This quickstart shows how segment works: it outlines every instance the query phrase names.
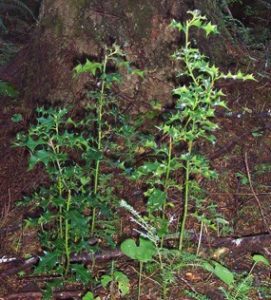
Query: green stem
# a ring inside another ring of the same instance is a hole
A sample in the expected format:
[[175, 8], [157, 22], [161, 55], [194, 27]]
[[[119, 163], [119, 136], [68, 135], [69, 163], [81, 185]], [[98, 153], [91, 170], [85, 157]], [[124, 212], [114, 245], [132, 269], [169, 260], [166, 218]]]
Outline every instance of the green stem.
[[254, 262], [253, 266], [251, 267], [250, 271], [246, 277], [244, 279], [241, 284], [239, 284], [235, 294], [232, 299], [234, 300], [238, 299], [240, 292], [241, 289], [244, 283], [245, 285], [246, 281], [248, 281], [252, 273], [252, 272], [257, 264], [257, 262]]
[[[165, 192], [167, 193], [168, 186], [168, 182], [170, 174], [171, 167], [172, 153], [173, 143], [172, 138], [173, 137], [169, 136], [168, 157], [167, 166], [166, 172], [166, 175], [164, 185]], [[165, 201], [165, 203], [163, 204], [162, 217], [163, 222], [165, 219], [165, 214], [167, 201]], [[163, 247], [164, 238], [162, 236], [160, 246]]]
[[[105, 90], [106, 80], [104, 79], [103, 78], [100, 92], [100, 96], [98, 102], [97, 115], [97, 119], [98, 127], [97, 132], [98, 136], [97, 147], [98, 152], [100, 153], [102, 149], [102, 122], [103, 110], [104, 102]], [[97, 196], [99, 183], [100, 160], [99, 158], [96, 162], [94, 180], [94, 196]], [[94, 206], [92, 213], [91, 235], [92, 236], [94, 235], [96, 219], [96, 209]], [[109, 56], [105, 55], [103, 66], [102, 74], [104, 75], [106, 74], [106, 70], [108, 59], [108, 57]]]
[[141, 292], [141, 287], [142, 275], [143, 267], [143, 263], [142, 261], [138, 262], [140, 263], [139, 275], [138, 290], [138, 295], [137, 300], [140, 300]]
[[[66, 185], [62, 175], [62, 168], [59, 160], [57, 158], [56, 160], [56, 164], [59, 172], [58, 181], [58, 193], [60, 198], [62, 198], [63, 189], [63, 185]], [[64, 236], [63, 229], [63, 209], [62, 205], [60, 205], [59, 210], [59, 235], [62, 240]], [[56, 147], [51, 139], [49, 144], [54, 153], [54, 154], [58, 155], [60, 153], [60, 149], [58, 144], [56, 144]], [[56, 122], [55, 132], [56, 130], [56, 134], [58, 137], [59, 132], [58, 125]]]
[[[160, 250], [162, 247], [162, 245], [160, 249], [158, 247], [157, 251], [159, 259], [160, 268], [161, 270], [162, 276], [164, 275], [164, 264], [162, 259], [162, 255]], [[167, 298], [167, 286], [165, 282], [165, 280], [163, 280], [163, 276], [162, 278], [162, 287], [163, 299], [166, 300]]]
[[[185, 185], [184, 200], [183, 215], [180, 227], [179, 248], [180, 252], [182, 250], [185, 231], [185, 228], [188, 211], [189, 194], [190, 190], [190, 171], [191, 173], [190, 167], [191, 161], [190, 163], [189, 158], [186, 163], [185, 174]], [[189, 43], [189, 34], [190, 26], [193, 22], [194, 20], [189, 21], [191, 22], [186, 21], [185, 38], [185, 58], [184, 60], [189, 74], [193, 81], [196, 86], [199, 86], [199, 83], [195, 77], [193, 71], [192, 67], [191, 69], [188, 53]], [[190, 156], [192, 152], [193, 142], [189, 140], [188, 145], [188, 155]], [[187, 127], [190, 122], [191, 119], [189, 118], [185, 126]], [[193, 120], [192, 128], [192, 132], [194, 132], [194, 128], [195, 124]], [[193, 106], [193, 110], [195, 110], [198, 104], [197, 100], [196, 103], [194, 107]]]
[[[182, 250], [184, 237], [186, 221], [188, 212], [189, 193], [190, 185], [190, 178], [189, 180], [190, 174], [190, 162], [191, 161], [187, 160], [185, 172], [185, 187], [184, 202], [183, 215], [180, 228], [179, 248], [180, 252]], [[189, 142], [188, 149], [188, 154], [190, 157], [192, 150], [192, 142]]]
[[[198, 85], [198, 82], [195, 77], [193, 73], [193, 71], [190, 65], [189, 58], [187, 52], [188, 54], [189, 42], [189, 34], [190, 26], [190, 22], [186, 22], [185, 37], [185, 63], [188, 69], [190, 75], [195, 84]], [[193, 21], [192, 19], [191, 23]]]
[[[64, 206], [60, 205], [59, 210], [59, 231], [60, 239], [62, 240], [64, 235], [63, 234], [63, 207]], [[62, 184], [60, 176], [58, 179], [58, 193], [60, 198], [62, 198]]]
[[68, 197], [66, 206], [66, 210], [65, 227], [65, 247], [66, 263], [65, 274], [66, 276], [69, 270], [70, 262], [70, 255], [69, 238], [70, 238], [69, 235], [70, 228], [69, 219], [67, 215], [70, 209], [71, 201], [71, 192], [69, 189], [68, 193]]

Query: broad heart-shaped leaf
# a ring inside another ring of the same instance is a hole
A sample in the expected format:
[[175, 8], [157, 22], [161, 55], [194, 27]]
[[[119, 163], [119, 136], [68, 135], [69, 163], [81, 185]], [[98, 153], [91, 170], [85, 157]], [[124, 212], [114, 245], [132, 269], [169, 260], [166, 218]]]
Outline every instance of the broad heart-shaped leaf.
[[98, 297], [94, 298], [94, 296], [92, 292], [87, 292], [82, 298], [82, 300], [100, 300], [100, 297]]
[[109, 283], [113, 280], [112, 276], [108, 275], [103, 275], [101, 278], [101, 283], [103, 288], [106, 288]]
[[269, 263], [268, 259], [263, 256], [259, 254], [256, 254], [252, 256], [253, 261], [256, 263], [262, 263], [267, 266], [270, 266], [270, 261]]
[[121, 245], [121, 250], [124, 254], [133, 259], [137, 260], [141, 262], [146, 262], [151, 261], [153, 257], [156, 253], [156, 249], [154, 245], [151, 241], [140, 238], [139, 242], [139, 246], [137, 246], [134, 240], [130, 239], [125, 240]]
[[79, 264], [72, 264], [71, 269], [75, 274], [76, 278], [76, 280], [85, 284], [89, 283], [92, 278], [92, 277], [88, 269], [86, 269], [83, 265]]
[[128, 239], [123, 242], [122, 241], [121, 248], [120, 246], [122, 252], [127, 256], [131, 258], [136, 260], [137, 258], [136, 259], [137, 246], [134, 240], [130, 239]]
[[129, 279], [126, 274], [123, 273], [119, 271], [115, 271], [114, 274], [114, 280], [118, 283], [118, 287], [120, 291], [122, 296], [124, 296], [129, 293], [130, 287], [129, 283]]

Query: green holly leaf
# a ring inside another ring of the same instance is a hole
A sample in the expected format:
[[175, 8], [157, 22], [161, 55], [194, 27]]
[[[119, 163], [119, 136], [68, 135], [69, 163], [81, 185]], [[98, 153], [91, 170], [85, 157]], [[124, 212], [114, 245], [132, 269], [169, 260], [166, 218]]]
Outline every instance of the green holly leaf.
[[177, 22], [177, 21], [173, 19], [170, 24], [170, 27], [177, 29], [181, 32], [183, 29], [184, 31], [184, 26], [179, 22]]
[[145, 74], [144, 70], [136, 69], [132, 70], [131, 73], [132, 75], [136, 75], [142, 78], [143, 80], [144, 76], [144, 72]]
[[88, 269], [87, 269], [81, 264], [72, 264], [71, 269], [75, 274], [76, 280], [83, 283], [85, 285], [89, 283], [92, 278], [92, 277]]
[[206, 25], [202, 26], [202, 27], [205, 32], [207, 37], [208, 37], [209, 34], [214, 33], [214, 34], [218, 33], [217, 26], [212, 24], [211, 22], [207, 23]]
[[56, 266], [59, 261], [60, 256], [58, 252], [56, 251], [54, 252], [49, 252], [45, 253], [45, 255], [40, 258], [40, 261], [34, 272], [35, 272], [36, 274], [48, 272], [46, 271], [51, 270]]
[[161, 210], [166, 201], [167, 195], [165, 192], [159, 189], [149, 189], [145, 194], [145, 196], [148, 196], [148, 209], [152, 212], [156, 211], [157, 210]]
[[45, 141], [41, 138], [34, 139], [30, 136], [29, 136], [25, 144], [25, 145], [30, 151], [34, 151], [37, 146], [42, 145], [47, 145], [48, 143], [48, 141]]
[[22, 121], [23, 119], [22, 115], [20, 114], [14, 114], [11, 118], [11, 119], [14, 123], [18, 123]]
[[102, 70], [102, 64], [97, 62], [92, 62], [87, 59], [85, 63], [83, 64], [78, 64], [74, 69], [75, 73], [79, 75], [79, 74], [86, 73], [91, 73], [94, 77], [96, 74], [97, 70]]

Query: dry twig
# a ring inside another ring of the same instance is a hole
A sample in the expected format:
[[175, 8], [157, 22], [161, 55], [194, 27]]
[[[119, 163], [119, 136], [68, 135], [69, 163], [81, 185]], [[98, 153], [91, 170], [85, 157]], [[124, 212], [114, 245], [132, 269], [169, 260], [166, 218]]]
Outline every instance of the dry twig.
[[255, 199], [259, 208], [262, 219], [268, 233], [271, 233], [270, 227], [264, 215], [264, 213], [261, 204], [260, 200], [255, 191], [252, 182], [251, 175], [248, 162], [248, 156], [246, 151], [245, 156], [245, 163], [248, 179], [250, 187], [250, 188]]

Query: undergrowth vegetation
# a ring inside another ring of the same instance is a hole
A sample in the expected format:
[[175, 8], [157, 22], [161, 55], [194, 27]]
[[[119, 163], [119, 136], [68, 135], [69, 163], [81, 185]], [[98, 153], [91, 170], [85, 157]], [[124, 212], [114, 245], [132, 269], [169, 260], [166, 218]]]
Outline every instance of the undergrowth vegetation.
[[[218, 176], [210, 166], [208, 158], [198, 152], [197, 142], [203, 140], [212, 144], [216, 143], [214, 132], [219, 128], [214, 116], [218, 109], [228, 110], [222, 90], [216, 88], [217, 81], [228, 79], [237, 80], [254, 80], [254, 76], [245, 74], [239, 71], [235, 74], [222, 72], [214, 65], [195, 47], [190, 31], [199, 30], [207, 36], [217, 33], [217, 28], [197, 11], [190, 11], [188, 20], [184, 23], [173, 20], [170, 25], [173, 30], [178, 30], [185, 38], [184, 46], [173, 53], [172, 60], [182, 68], [175, 76], [183, 82], [171, 92], [176, 105], [167, 112], [158, 102], [154, 108], [159, 116], [150, 132], [143, 133], [136, 130], [143, 120], [133, 120], [121, 111], [121, 102], [114, 94], [112, 90], [113, 85], [121, 84], [125, 75], [144, 77], [144, 72], [130, 65], [121, 49], [116, 45], [104, 50], [104, 55], [101, 61], [87, 61], [76, 66], [74, 70], [75, 79], [83, 73], [88, 73], [94, 83], [92, 89], [88, 91], [86, 104], [79, 114], [72, 108], [38, 108], [35, 122], [26, 133], [18, 133], [15, 145], [27, 148], [30, 152], [29, 169], [33, 169], [39, 162], [43, 165], [51, 185], [42, 187], [32, 196], [22, 201], [23, 205], [29, 205], [38, 209], [40, 216], [26, 220], [26, 226], [38, 227], [42, 251], [39, 263], [34, 272], [38, 274], [55, 274], [58, 278], [48, 283], [44, 298], [50, 299], [53, 289], [75, 281], [82, 283], [85, 287], [87, 293], [83, 299], [94, 299], [94, 294], [89, 289], [101, 284], [110, 294], [111, 299], [128, 295], [128, 299], [135, 299], [135, 296], [129, 296], [131, 289], [128, 276], [118, 269], [117, 264], [113, 259], [107, 273], [95, 278], [90, 267], [76, 260], [76, 254], [89, 253], [96, 253], [100, 246], [120, 249], [126, 256], [139, 263], [137, 299], [141, 298], [143, 276], [149, 276], [161, 288], [160, 299], [169, 299], [170, 287], [174, 285], [180, 272], [189, 268], [205, 270], [217, 276], [223, 283], [222, 291], [226, 299], [247, 299], [253, 283], [252, 271], [258, 262], [268, 266], [269, 262], [261, 255], [253, 255], [254, 263], [249, 273], [240, 278], [221, 263], [201, 256], [200, 252], [202, 232], [199, 236], [197, 250], [191, 250], [187, 220], [194, 217], [203, 226], [212, 226], [216, 222], [210, 219], [210, 205], [206, 203], [204, 191], [201, 187], [202, 180], [213, 180]], [[123, 178], [132, 185], [142, 186], [146, 202], [146, 206], [143, 213], [139, 212], [135, 203], [131, 203], [129, 195], [124, 199], [119, 199], [116, 188], [122, 188]], [[134, 236], [119, 242], [119, 238], [123, 239], [119, 211], [126, 212], [130, 217], [131, 225], [139, 237], [138, 243]], [[152, 154], [138, 164], [134, 164], [137, 153], [136, 148], [140, 145], [142, 152]], [[209, 299], [205, 295], [189, 290], [186, 294], [195, 299]], [[224, 225], [227, 221], [215, 211], [213, 213]], [[92, 242], [95, 238], [99, 240], [98, 244]], [[190, 207], [195, 208], [192, 213]]]

